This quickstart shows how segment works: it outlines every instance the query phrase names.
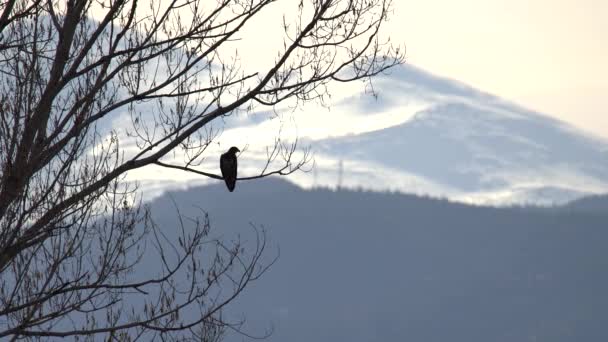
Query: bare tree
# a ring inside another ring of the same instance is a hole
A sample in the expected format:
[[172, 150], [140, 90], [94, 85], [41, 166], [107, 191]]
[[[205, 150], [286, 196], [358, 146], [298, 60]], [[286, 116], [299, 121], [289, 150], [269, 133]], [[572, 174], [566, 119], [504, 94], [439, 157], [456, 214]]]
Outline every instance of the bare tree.
[[[219, 340], [226, 329], [239, 329], [240, 324], [225, 319], [221, 312], [252, 281], [258, 278], [273, 261], [262, 262], [266, 242], [263, 230], [255, 229], [257, 242], [248, 250], [238, 240], [226, 242], [211, 238], [208, 216], [189, 218], [179, 215], [174, 227], [157, 227], [137, 195], [137, 187], [124, 179], [128, 172], [153, 165], [179, 169], [221, 179], [217, 174], [200, 169], [208, 147], [219, 136], [210, 123], [241, 111], [252, 111], [285, 103], [294, 106], [310, 101], [326, 101], [328, 83], [366, 80], [403, 61], [403, 52], [380, 39], [379, 31], [391, 9], [390, 0], [312, 0], [295, 2], [296, 20], [283, 20], [283, 43], [268, 71], [247, 71], [230, 51], [239, 44], [239, 33], [254, 29], [247, 24], [265, 11], [275, 0], [158, 1], [118, 0], [5, 0], [0, 5], [0, 337], [12, 339], [44, 339], [68, 336], [112, 340], [189, 339], [209, 341]], [[260, 174], [240, 179], [254, 179], [274, 174], [287, 175], [303, 167], [309, 155], [297, 156], [295, 144], [277, 139]], [[126, 136], [111, 124], [115, 112], [130, 117]], [[155, 260], [156, 269], [141, 269], [143, 260]], [[171, 155], [185, 156], [183, 163], [171, 162]]]

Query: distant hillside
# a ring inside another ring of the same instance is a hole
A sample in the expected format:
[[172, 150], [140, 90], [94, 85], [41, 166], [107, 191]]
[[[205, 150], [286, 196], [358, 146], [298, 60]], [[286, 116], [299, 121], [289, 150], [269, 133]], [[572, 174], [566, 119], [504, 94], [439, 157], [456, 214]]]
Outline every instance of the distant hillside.
[[585, 212], [591, 212], [599, 214], [604, 214], [608, 213], [608, 195], [598, 195], [594, 196], [590, 196], [579, 199], [571, 202], [565, 205], [563, 209]]
[[373, 131], [350, 136], [331, 138], [316, 142], [315, 147], [322, 157], [334, 159], [334, 163], [324, 162], [328, 170], [318, 172], [326, 178], [318, 177], [327, 184], [335, 183], [335, 167], [341, 159], [347, 170], [344, 177], [346, 184], [378, 189], [399, 189], [403, 191], [443, 195], [453, 199], [477, 203], [502, 205], [532, 203], [545, 205], [560, 204], [588, 195], [608, 191], [607, 142], [587, 135], [564, 123], [505, 102], [497, 98], [463, 86], [459, 88], [447, 80], [432, 77], [414, 69], [403, 67], [395, 70], [395, 74], [379, 83], [386, 87], [381, 90], [396, 98], [395, 92], [401, 91], [403, 116], [407, 118], [408, 100], [426, 94], [431, 104], [400, 124]]
[[[549, 206], [565, 203], [592, 194], [608, 193], [608, 140], [592, 136], [550, 116], [535, 112], [459, 82], [436, 75], [406, 63], [374, 79], [375, 96], [363, 93], [364, 86], [339, 84], [332, 88], [331, 109], [308, 102], [297, 108], [281, 107], [244, 114], [229, 115], [214, 127], [223, 131], [221, 137], [208, 146], [200, 170], [218, 173], [218, 157], [231, 146], [248, 147], [239, 157], [239, 172], [245, 175], [257, 175], [266, 162], [267, 147], [273, 145], [280, 132], [281, 141], [288, 142], [298, 137], [301, 149], [309, 146], [315, 157], [315, 172], [293, 174], [289, 179], [305, 188], [320, 186], [370, 189], [375, 191], [398, 190], [402, 192], [440, 196], [467, 203], [501, 205], [534, 203]], [[158, 184], [168, 182], [159, 189], [166, 189], [171, 184], [180, 183], [185, 186], [202, 180], [199, 176], [172, 169], [152, 168], [138, 173], [130, 173], [131, 179]], [[131, 119], [129, 115], [118, 115], [112, 125], [125, 135]], [[139, 150], [131, 139], [123, 139], [120, 145]], [[164, 158], [165, 162], [183, 163], [184, 157], [178, 151], [174, 161]], [[155, 112], [142, 107], [142, 112], [151, 113]]]
[[[210, 213], [214, 233], [228, 238], [237, 233], [247, 236], [250, 222], [265, 225], [274, 246], [280, 247], [280, 258], [265, 276], [248, 290], [229, 314], [247, 316], [246, 330], [256, 334], [273, 325], [275, 333], [268, 341], [317, 342], [410, 341], [447, 342], [491, 341], [495, 342], [534, 341], [569, 342], [573, 341], [608, 342], [608, 225], [608, 214], [593, 214], [565, 209], [496, 208], [467, 205], [409, 195], [352, 191], [304, 190], [284, 181], [270, 179], [237, 184], [235, 193], [228, 193], [222, 184], [170, 193], [184, 214], [193, 215], [201, 208]], [[153, 213], [168, 235], [173, 231], [175, 210], [168, 196], [163, 196], [152, 203]], [[227, 341], [242, 341], [242, 337], [234, 336]]]

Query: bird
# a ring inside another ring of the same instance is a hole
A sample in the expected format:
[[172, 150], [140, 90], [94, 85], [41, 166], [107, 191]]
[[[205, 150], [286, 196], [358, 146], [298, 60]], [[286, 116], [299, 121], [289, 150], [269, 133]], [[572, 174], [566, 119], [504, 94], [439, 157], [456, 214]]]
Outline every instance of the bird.
[[221, 155], [220, 160], [220, 166], [221, 172], [229, 191], [233, 192], [236, 183], [237, 175], [237, 160], [236, 153], [241, 151], [238, 148], [233, 146], [225, 153]]

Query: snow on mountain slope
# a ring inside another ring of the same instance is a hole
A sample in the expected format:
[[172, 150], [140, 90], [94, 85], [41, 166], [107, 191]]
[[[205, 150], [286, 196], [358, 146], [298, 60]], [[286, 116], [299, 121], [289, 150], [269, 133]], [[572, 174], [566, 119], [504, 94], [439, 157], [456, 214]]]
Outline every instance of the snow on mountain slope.
[[[381, 96], [378, 102], [383, 101], [382, 94], [390, 99], [402, 98], [403, 104], [390, 100], [376, 105], [374, 109], [403, 108], [413, 99], [428, 104], [412, 117], [400, 124], [366, 133], [330, 138], [313, 142], [321, 169], [305, 184], [359, 186], [364, 188], [387, 189], [430, 194], [473, 203], [500, 204], [535, 203], [540, 205], [563, 203], [588, 194], [608, 192], [608, 143], [580, 132], [562, 122], [524, 109], [455, 82], [434, 77], [410, 66], [403, 66], [391, 75], [381, 78], [377, 83]], [[413, 180], [410, 184], [398, 181], [402, 177]], [[358, 108], [370, 108], [364, 101]], [[340, 176], [340, 159], [342, 171]]]
[[[410, 65], [393, 68], [389, 74], [378, 76], [364, 93], [360, 84], [334, 84], [330, 90], [333, 95], [330, 109], [310, 103], [299, 109], [277, 108], [273, 111], [257, 112], [229, 116], [223, 122], [223, 132], [208, 151], [208, 157], [201, 165], [200, 169], [218, 173], [217, 156], [232, 145], [248, 147], [240, 156], [239, 173], [245, 175], [255, 175], [265, 159], [266, 146], [272, 145], [279, 131], [284, 141], [294, 140], [295, 135], [315, 152], [315, 169], [311, 172], [291, 175], [288, 179], [302, 186], [339, 186], [378, 190], [389, 190], [445, 197], [463, 202], [501, 205], [531, 203], [547, 205], [563, 203], [585, 195], [608, 192], [608, 142], [579, 131], [565, 123], [526, 109], [452, 80], [438, 77]], [[172, 170], [149, 168], [131, 174], [131, 179], [138, 179], [156, 195], [168, 188], [210, 182], [195, 175]], [[376, 96], [368, 94], [372, 88]]]

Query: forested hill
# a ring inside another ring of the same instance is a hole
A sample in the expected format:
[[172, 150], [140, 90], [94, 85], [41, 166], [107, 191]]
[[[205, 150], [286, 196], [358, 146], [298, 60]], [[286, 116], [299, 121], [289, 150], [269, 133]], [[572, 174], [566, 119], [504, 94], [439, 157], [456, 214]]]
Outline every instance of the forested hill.
[[579, 199], [571, 202], [561, 208], [561, 210], [566, 210], [578, 212], [590, 213], [594, 213], [598, 215], [603, 215], [608, 214], [608, 195], [598, 195], [594, 196], [590, 196]]
[[[238, 183], [234, 193], [228, 193], [223, 184], [170, 193], [183, 214], [193, 215], [203, 209], [210, 214], [213, 234], [229, 238], [237, 233], [247, 236], [251, 223], [265, 226], [271, 240], [271, 255], [280, 249], [280, 257], [264, 277], [247, 290], [228, 314], [247, 317], [246, 331], [256, 334], [271, 326], [275, 329], [270, 341], [426, 341], [430, 342], [511, 341], [608, 341], [608, 307], [608, 215], [596, 210], [583, 211], [565, 207], [560, 209], [476, 207], [440, 200], [393, 193], [379, 193], [352, 191], [303, 190], [285, 181], [271, 179]], [[169, 235], [175, 225], [175, 206], [166, 194], [152, 203], [153, 213]], [[241, 341], [242, 337], [232, 336], [228, 341]]]

